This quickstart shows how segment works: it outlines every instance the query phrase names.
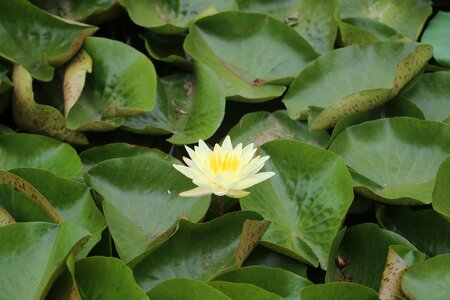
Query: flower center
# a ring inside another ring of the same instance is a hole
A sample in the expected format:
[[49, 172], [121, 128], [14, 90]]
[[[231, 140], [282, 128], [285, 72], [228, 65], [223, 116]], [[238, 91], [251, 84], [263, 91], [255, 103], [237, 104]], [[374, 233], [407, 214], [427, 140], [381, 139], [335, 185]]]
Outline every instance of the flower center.
[[222, 153], [214, 151], [209, 158], [209, 162], [211, 169], [214, 174], [219, 174], [224, 172], [230, 170], [234, 172], [236, 171], [240, 164], [240, 162], [237, 156], [233, 154], [225, 153], [225, 155], [221, 155]]

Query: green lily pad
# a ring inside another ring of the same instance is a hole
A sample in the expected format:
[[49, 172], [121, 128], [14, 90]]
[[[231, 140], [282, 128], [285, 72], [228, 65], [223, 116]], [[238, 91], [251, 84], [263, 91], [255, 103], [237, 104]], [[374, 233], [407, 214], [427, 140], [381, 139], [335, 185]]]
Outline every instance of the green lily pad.
[[[330, 152], [298, 141], [283, 140], [269, 142], [260, 147], [260, 155], [270, 155], [271, 159], [265, 164], [264, 171], [274, 171], [277, 175], [268, 180], [250, 188], [250, 195], [240, 200], [242, 209], [255, 211], [261, 214], [271, 225], [262, 239], [262, 244], [274, 250], [315, 266], [320, 263], [322, 268], [326, 268], [326, 262], [333, 239], [338, 231], [353, 198], [353, 192], [351, 178], [343, 160], [338, 156]], [[328, 200], [332, 197], [333, 201]]]
[[426, 260], [410, 268], [403, 277], [401, 284], [403, 293], [410, 299], [425, 300], [425, 299], [442, 300], [450, 299], [450, 254], [444, 254]]
[[72, 177], [76, 176], [80, 173], [82, 166], [81, 161], [76, 152], [71, 146], [54, 139], [44, 136], [19, 133], [21, 134], [14, 134], [0, 135], [0, 169], [5, 170], [20, 168], [34, 168], [44, 170], [50, 172], [59, 177]]
[[[287, 108], [290, 117], [294, 119], [306, 118], [309, 110], [313, 109], [314, 114], [310, 114], [309, 126], [313, 131], [332, 127], [340, 120], [351, 113], [370, 110], [383, 104], [395, 96], [405, 84], [418, 73], [430, 58], [432, 50], [431, 46], [413, 43], [380, 42], [375, 44], [345, 47], [322, 55], [304, 68], [292, 84], [283, 101]], [[358, 60], [358, 64], [353, 63]], [[322, 88], [327, 85], [327, 89]]]
[[89, 257], [76, 262], [75, 269], [73, 273], [79, 293], [83, 295], [83, 299], [99, 299], [120, 300], [122, 299], [137, 300], [149, 299], [134, 279], [132, 271], [119, 259], [111, 257], [98, 257]]
[[400, 0], [396, 1], [382, 0], [378, 0], [374, 1], [370, 0], [362, 0], [358, 1], [348, 0], [339, 0], [339, 12], [341, 19], [352, 18], [365, 18], [374, 20], [383, 23], [397, 31], [401, 34], [409, 38], [414, 41], [417, 39], [427, 19], [432, 14], [431, 1], [427, 0]]
[[54, 67], [62, 65], [69, 60], [79, 49], [82, 45], [85, 38], [93, 34], [98, 29], [95, 27], [79, 23], [68, 22], [56, 17], [41, 10], [25, 0], [5, 0], [0, 2], [0, 18], [2, 21], [0, 25], [0, 56], [12, 62], [23, 65], [26, 70], [36, 79], [44, 81], [50, 81], [53, 77]]
[[245, 283], [254, 285], [280, 296], [284, 299], [297, 299], [301, 290], [307, 286], [312, 285], [310, 281], [296, 274], [279, 268], [273, 268], [261, 266], [251, 266], [249, 267], [243, 267], [223, 274], [214, 279], [215, 280], [239, 283]]
[[185, 51], [196, 60], [209, 66], [221, 77], [225, 90], [226, 95], [232, 99], [247, 102], [261, 102], [279, 97], [286, 89], [283, 85], [289, 84], [298, 74], [304, 65], [318, 56], [313, 49], [304, 39], [288, 26], [277, 20], [265, 15], [237, 12], [226, 12], [203, 18], [192, 26], [184, 44]]
[[33, 4], [48, 12], [61, 17], [75, 20], [82, 21], [86, 19], [91, 16], [102, 13], [109, 9], [113, 6], [115, 1], [113, 0], [70, 0], [47, 1], [45, 0], [30, 0]]
[[273, 251], [265, 247], [261, 246], [257, 246], [250, 254], [244, 262], [243, 266], [264, 266], [284, 269], [305, 278], [307, 277], [307, 269], [306, 265], [301, 263], [297, 260], [293, 259], [289, 257]]
[[240, 267], [243, 261], [255, 246], [269, 224], [261, 220], [261, 216], [253, 212], [233, 212], [205, 223], [194, 224], [180, 219], [178, 231], [169, 239], [156, 248], [142, 255], [131, 264], [136, 279], [143, 289], [147, 292], [163, 281], [175, 277], [183, 277], [204, 280], [210, 280], [222, 273]]
[[24, 130], [37, 133], [41, 133], [70, 143], [82, 144], [86, 144], [89, 142], [84, 135], [66, 128], [64, 117], [59, 110], [52, 106], [39, 104], [35, 100], [33, 89], [33, 80], [29, 73], [20, 65], [15, 65], [13, 73], [14, 90], [13, 107], [13, 114], [15, 123]]
[[91, 148], [80, 153], [79, 156], [81, 158], [83, 165], [83, 171], [86, 172], [93, 167], [99, 163], [109, 159], [131, 157], [145, 155], [162, 159], [175, 163], [179, 163], [179, 161], [173, 157], [155, 148], [150, 148], [123, 143], [111, 143], [105, 145]]
[[0, 227], [0, 263], [2, 267], [0, 269], [0, 298], [5, 299], [44, 299], [52, 284], [63, 267], [64, 267], [67, 256], [75, 251], [79, 245], [81, 245], [86, 237], [89, 233], [80, 227], [70, 223], [66, 222], [60, 225], [40, 222], [31, 222], [29, 223], [18, 223]]
[[[8, 77], [8, 75], [9, 69], [4, 65], [0, 62], [0, 94], [2, 94], [10, 89], [13, 85], [11, 81]], [[1, 108], [0, 111], [1, 112], [2, 112]], [[0, 101], [2, 101], [1, 98]]]
[[187, 56], [183, 48], [184, 39], [185, 39], [186, 34], [170, 35], [164, 35], [149, 31], [141, 35], [141, 37], [145, 43], [145, 47], [150, 56], [155, 59], [161, 61], [166, 62], [180, 68], [188, 71], [193, 69], [193, 64]]
[[189, 144], [196, 142], [200, 139], [206, 140], [213, 135], [220, 125], [223, 119], [225, 111], [225, 96], [219, 79], [214, 72], [207, 67], [201, 64], [194, 64], [195, 74], [175, 74], [164, 77], [159, 80], [158, 90], [155, 108], [151, 112], [141, 115], [127, 118], [123, 124], [123, 128], [132, 132], [148, 134], [164, 134], [173, 133], [173, 136], [168, 139], [169, 142], [180, 145]]
[[438, 11], [435, 17], [431, 20], [423, 34], [421, 41], [425, 43], [429, 44], [433, 46], [433, 51], [434, 57], [438, 63], [444, 66], [450, 67], [450, 42], [448, 38], [446, 38], [450, 24], [450, 12]]
[[379, 299], [376, 291], [372, 289], [359, 284], [347, 282], [337, 282], [335, 283], [320, 284], [309, 286], [302, 290], [300, 296], [302, 300], [326, 300], [330, 299], [337, 300], [375, 300]]
[[382, 23], [372, 19], [362, 18], [346, 18], [346, 19], [338, 21], [340, 36], [340, 44], [345, 46], [352, 45], [363, 45], [375, 43], [379, 41], [386, 41], [409, 42], [412, 40], [406, 37], [405, 37], [392, 28]]
[[421, 251], [413, 250], [407, 247], [399, 245], [394, 245], [389, 247], [388, 253], [379, 291], [380, 299], [396, 299], [396, 297], [401, 297], [404, 295], [401, 291], [401, 280], [408, 268], [417, 263], [422, 262], [425, 258], [425, 256]]
[[82, 184], [73, 180], [66, 179], [58, 177], [46, 171], [35, 169], [16, 169], [11, 171], [15, 175], [19, 176], [28, 182], [42, 194], [58, 212], [63, 220], [67, 220], [89, 231], [92, 235], [84, 246], [78, 257], [85, 256], [94, 246], [100, 240], [102, 231], [106, 228], [106, 223], [103, 216], [96, 206], [94, 201], [91, 196], [89, 188]]
[[303, 141], [310, 144], [324, 148], [327, 146], [329, 139], [329, 134], [325, 131], [312, 132], [308, 130], [308, 125], [304, 122], [293, 120], [289, 118], [285, 110], [280, 110], [272, 113], [266, 112], [255, 112], [244, 115], [239, 122], [230, 130], [229, 134], [233, 142], [246, 144], [253, 143], [258, 147], [269, 141], [281, 139], [291, 139]]
[[407, 207], [393, 206], [381, 207], [377, 212], [377, 218], [380, 224], [387, 229], [397, 233], [401, 235], [407, 239], [419, 249], [430, 257], [450, 252], [450, 224], [447, 220], [432, 209], [427, 209], [414, 211]]
[[[5, 184], [4, 176], [4, 172], [0, 177], [0, 195], [0, 205], [16, 222], [30, 222], [37, 221], [61, 224], [62, 220], [58, 212], [52, 207], [50, 202], [39, 193], [39, 196], [32, 198], [31, 195], [26, 195], [22, 190], [18, 192], [14, 190], [14, 186], [10, 184]], [[22, 181], [21, 183], [27, 184]]]
[[446, 71], [441, 71], [439, 72], [423, 74], [420, 81], [410, 89], [404, 93], [400, 93], [399, 97], [410, 101], [416, 105], [423, 113], [427, 120], [444, 121], [450, 123], [450, 99], [447, 97], [450, 92], [450, 72]]
[[[15, 224], [16, 222], [12, 216], [10, 215], [8, 211], [1, 206], [0, 207], [0, 227], [12, 224]], [[0, 193], [1, 191], [1, 186], [0, 188]]]
[[347, 128], [332, 143], [329, 149], [342, 156], [353, 172], [354, 184], [356, 191], [372, 199], [391, 204], [431, 204], [433, 186], [437, 170], [441, 162], [450, 152], [450, 145], [446, 142], [450, 137], [450, 126], [442, 123], [402, 117], [371, 121]]
[[183, 300], [187, 299], [206, 300], [230, 300], [232, 299], [210, 285], [201, 281], [187, 278], [174, 278], [162, 282], [156, 286], [147, 293], [151, 299], [166, 300]]
[[210, 204], [210, 197], [182, 198], [178, 194], [190, 188], [192, 184], [189, 179], [174, 169], [171, 162], [159, 158], [148, 156], [137, 156], [134, 157], [111, 159], [98, 164], [88, 171], [86, 179], [96, 192], [103, 197], [103, 210], [111, 235], [114, 240], [117, 251], [121, 259], [128, 262], [146, 250], [170, 236], [173, 232], [177, 223], [180, 218], [187, 218], [193, 222], [201, 220], [206, 213]]
[[235, 0], [183, 0], [179, 1], [169, 0], [121, 0], [121, 4], [127, 11], [132, 21], [138, 25], [159, 33], [166, 34], [174, 34], [181, 33], [187, 30], [194, 21], [206, 16], [214, 14], [218, 12], [238, 9]]
[[450, 182], [450, 156], [447, 156], [443, 161], [439, 167], [437, 172], [435, 184], [432, 195], [432, 205], [434, 210], [438, 212], [449, 220], [450, 220], [450, 187], [448, 183]]
[[336, 21], [334, 15], [337, 8], [337, 0], [302, 0], [298, 1], [286, 0], [237, 0], [240, 11], [258, 13], [265, 13], [283, 22], [294, 29], [312, 45], [317, 51], [322, 53], [333, 49], [337, 31]]
[[403, 237], [393, 232], [379, 228], [376, 224], [367, 223], [358, 225], [341, 231], [333, 243], [333, 250], [330, 254], [328, 261], [328, 265], [325, 282], [344, 281], [350, 281], [356, 283], [362, 284], [375, 290], [379, 290], [381, 280], [388, 252], [389, 245], [401, 245], [409, 247], [410, 249], [417, 250], [414, 246]]
[[246, 300], [250, 299], [267, 300], [282, 300], [283, 298], [273, 293], [271, 293], [261, 288], [251, 284], [241, 283], [234, 283], [222, 281], [214, 281], [208, 283], [208, 284], [234, 300]]
[[[64, 99], [66, 103], [66, 125], [69, 129], [103, 131], [115, 129], [123, 123], [124, 117], [141, 114], [153, 110], [156, 91], [156, 74], [152, 63], [146, 56], [127, 44], [104, 38], [93, 37], [86, 40], [83, 50], [78, 57], [67, 67], [64, 80]], [[92, 74], [86, 74], [89, 70], [89, 59], [92, 59]], [[86, 80], [79, 80], [80, 76], [85, 76]], [[117, 63], [117, 57], [121, 57], [121, 62]]]

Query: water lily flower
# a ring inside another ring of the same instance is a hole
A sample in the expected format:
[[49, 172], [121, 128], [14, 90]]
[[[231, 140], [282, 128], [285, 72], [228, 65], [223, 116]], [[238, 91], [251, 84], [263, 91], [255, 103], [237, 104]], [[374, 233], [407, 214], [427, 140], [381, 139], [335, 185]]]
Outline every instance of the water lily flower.
[[197, 188], [180, 193], [180, 196], [187, 197], [196, 197], [214, 194], [218, 196], [225, 196], [236, 198], [241, 198], [249, 194], [246, 189], [275, 175], [275, 172], [266, 172], [258, 173], [270, 156], [258, 156], [254, 157], [256, 150], [253, 143], [243, 148], [242, 143], [233, 148], [229, 135], [223, 141], [222, 145], [216, 144], [212, 150], [200, 139], [199, 144], [192, 149], [186, 146], [190, 158], [182, 157], [187, 166], [179, 165], [173, 165], [179, 172], [192, 179], [193, 183], [197, 185]]

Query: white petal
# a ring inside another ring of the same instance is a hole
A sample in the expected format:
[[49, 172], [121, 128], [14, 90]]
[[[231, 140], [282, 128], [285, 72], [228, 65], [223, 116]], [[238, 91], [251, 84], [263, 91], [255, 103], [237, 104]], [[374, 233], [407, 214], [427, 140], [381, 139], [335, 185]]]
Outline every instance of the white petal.
[[179, 196], [184, 197], [199, 197], [206, 196], [212, 194], [212, 192], [211, 188], [207, 187], [196, 187], [196, 188], [180, 193]]
[[253, 142], [242, 149], [241, 156], [240, 160], [242, 164], [246, 164], [250, 162], [250, 161], [253, 157], [257, 149], [255, 148]]
[[185, 162], [187, 166], [191, 168], [195, 168], [197, 167], [195, 163], [190, 159], [186, 157], [183, 157], [183, 161]]
[[198, 171], [198, 170], [184, 166], [180, 165], [177, 165], [173, 164], [173, 167], [181, 173], [187, 177], [193, 179], [199, 179], [199, 180], [203, 179], [203, 174]]
[[230, 136], [228, 135], [227, 135], [224, 140], [221, 146], [222, 150], [228, 152], [232, 152], [233, 149]]
[[270, 178], [276, 174], [273, 172], [261, 172], [263, 173], [256, 174], [239, 182], [236, 186], [237, 189], [245, 189], [250, 187], [261, 182]]
[[251, 193], [243, 190], [229, 190], [226, 196], [233, 198], [242, 198], [250, 194]]

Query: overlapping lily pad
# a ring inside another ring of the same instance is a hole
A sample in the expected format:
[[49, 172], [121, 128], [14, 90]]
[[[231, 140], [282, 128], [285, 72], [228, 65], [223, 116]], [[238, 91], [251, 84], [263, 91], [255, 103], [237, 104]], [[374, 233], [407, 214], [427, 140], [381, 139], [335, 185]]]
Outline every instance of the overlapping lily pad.
[[338, 282], [336, 283], [332, 283], [313, 285], [302, 290], [300, 295], [302, 300], [326, 300], [330, 299], [339, 300], [375, 300], [379, 299], [376, 291], [372, 289], [359, 284], [348, 282]]
[[184, 220], [180, 220], [178, 231], [168, 240], [155, 249], [143, 254], [131, 263], [135, 278], [144, 290], [148, 291], [164, 280], [177, 277], [193, 278], [203, 280], [210, 280], [227, 271], [239, 268], [244, 260], [255, 246], [269, 224], [262, 220], [261, 216], [253, 212], [233, 212], [205, 223], [195, 224]]
[[337, 9], [337, 0], [302, 0], [298, 1], [286, 0], [237, 0], [239, 6], [239, 10], [245, 12], [264, 13], [270, 15], [278, 19], [294, 29], [303, 37], [319, 52], [325, 52], [333, 49], [337, 31], [336, 21], [334, 15]]
[[245, 283], [255, 285], [268, 291], [280, 296], [284, 299], [298, 299], [299, 294], [302, 289], [313, 284], [310, 281], [296, 274], [279, 268], [274, 268], [259, 266], [251, 266], [237, 269], [223, 274], [214, 279], [215, 280], [239, 283]]
[[29, 73], [20, 65], [15, 65], [13, 73], [14, 90], [13, 109], [13, 114], [15, 122], [23, 129], [28, 131], [48, 135], [67, 142], [79, 144], [87, 144], [89, 140], [82, 134], [66, 128], [64, 117], [59, 110], [51, 106], [36, 103], [33, 91], [33, 80]]
[[211, 299], [218, 300], [230, 300], [232, 299], [210, 285], [201, 281], [193, 279], [185, 278], [174, 278], [165, 281], [157, 285], [147, 293], [152, 299], [169, 300], [177, 300], [190, 299], [207, 300]]
[[365, 285], [378, 291], [379, 289], [388, 251], [389, 245], [402, 245], [414, 250], [417, 250], [411, 243], [401, 236], [393, 232], [379, 228], [376, 224], [367, 223], [358, 225], [341, 231], [333, 242], [332, 250], [328, 259], [328, 265], [325, 282], [344, 281], [349, 281]]
[[379, 209], [377, 216], [378, 220], [383, 227], [399, 234], [406, 238], [429, 257], [450, 252], [450, 224], [447, 220], [432, 209], [427, 209], [414, 211], [407, 207], [391, 206], [387, 206]]
[[436, 175], [436, 180], [432, 196], [432, 205], [434, 210], [438, 212], [449, 220], [450, 220], [450, 187], [448, 183], [450, 182], [450, 156], [447, 156], [440, 165]]
[[41, 222], [32, 222], [28, 223], [18, 223], [0, 227], [0, 262], [2, 267], [0, 269], [0, 298], [5, 299], [43, 299], [50, 288], [58, 273], [64, 266], [67, 256], [75, 251], [89, 233], [83, 229], [76, 225], [66, 222], [60, 225]]
[[122, 260], [128, 262], [140, 254], [145, 250], [166, 239], [172, 234], [180, 218], [185, 218], [195, 222], [201, 220], [206, 213], [210, 203], [210, 197], [182, 198], [178, 194], [192, 187], [190, 180], [174, 169], [171, 162], [159, 158], [148, 156], [135, 156], [137, 157], [120, 158], [107, 160], [90, 169], [86, 178], [90, 184], [103, 199], [103, 209], [108, 226], [115, 243], [118, 253]]
[[257, 299], [266, 300], [282, 300], [283, 298], [273, 293], [271, 293], [257, 286], [251, 284], [241, 283], [234, 283], [222, 281], [215, 281], [207, 283], [211, 286], [215, 288], [232, 299], [237, 300]]
[[412, 299], [422, 300], [429, 299], [444, 300], [450, 298], [450, 254], [442, 254], [444, 255], [437, 256], [424, 261], [410, 268], [403, 277], [401, 285], [403, 293], [409, 298]]
[[349, 0], [339, 0], [339, 10], [340, 18], [345, 20], [347, 18], [365, 18], [374, 20], [389, 26], [403, 35], [414, 41], [417, 39], [428, 17], [432, 14], [431, 1], [427, 0], [400, 0], [396, 1], [382, 0], [361, 0], [357, 1]]
[[431, 203], [434, 182], [437, 170], [441, 162], [450, 152], [450, 144], [447, 142], [450, 136], [450, 126], [442, 123], [403, 117], [383, 119], [367, 122], [345, 129], [331, 144], [330, 149], [343, 157], [353, 173], [354, 185], [357, 191], [370, 198], [387, 203], [398, 204], [427, 204]]
[[444, 121], [450, 124], [450, 100], [448, 96], [450, 92], [450, 72], [446, 71], [441, 71], [439, 72], [423, 74], [419, 82], [405, 93], [400, 93], [399, 98], [408, 100], [415, 104], [423, 113], [427, 120]]
[[[69, 129], [104, 131], [115, 129], [123, 123], [124, 117], [145, 113], [153, 109], [156, 90], [156, 74], [152, 63], [146, 56], [135, 49], [123, 43], [105, 38], [87, 38], [83, 49], [67, 68], [64, 80], [64, 99], [66, 103], [66, 125]], [[92, 73], [88, 75], [90, 68], [89, 60], [92, 60]], [[120, 64], [116, 63], [119, 56], [121, 59]]]
[[54, 67], [61, 65], [68, 61], [79, 49], [82, 45], [85, 38], [93, 34], [98, 28], [80, 23], [67, 22], [41, 10], [25, 0], [5, 0], [0, 2], [0, 18], [2, 21], [0, 25], [0, 56], [15, 63], [23, 65], [34, 78], [44, 81], [48, 81], [52, 80]]
[[284, 85], [289, 84], [298, 74], [305, 64], [314, 59], [317, 55], [311, 46], [291, 28], [281, 22], [266, 15], [235, 12], [226, 12], [204, 18], [198, 21], [192, 26], [184, 44], [185, 51], [196, 60], [209, 66], [222, 78], [226, 95], [234, 100], [249, 102], [259, 102], [279, 97], [285, 90]]
[[433, 55], [436, 60], [442, 65], [450, 67], [450, 43], [449, 39], [445, 37], [448, 31], [450, 24], [450, 13], [448, 12], [439, 11], [433, 19], [431, 20], [423, 34], [422, 39], [423, 43], [431, 44], [433, 47]]
[[172, 0], [122, 0], [121, 3], [127, 11], [133, 22], [139, 25], [160, 33], [169, 34], [174, 34], [183, 32], [196, 20], [206, 16], [214, 14], [221, 11], [232, 10], [238, 9], [235, 0], [181, 0], [176, 1]]
[[5, 170], [20, 168], [34, 168], [48, 171], [59, 177], [73, 177], [79, 174], [82, 168], [81, 161], [74, 149], [69, 145], [48, 137], [38, 135], [26, 134], [14, 134], [0, 135], [0, 169]]
[[190, 144], [196, 142], [200, 139], [206, 139], [212, 136], [220, 125], [223, 119], [225, 111], [225, 96], [219, 79], [214, 72], [207, 67], [201, 64], [195, 64], [195, 74], [175, 74], [164, 77], [159, 80], [158, 89], [155, 107], [151, 112], [142, 115], [131, 117], [126, 119], [123, 125], [124, 129], [134, 132], [148, 134], [166, 134], [173, 133], [173, 136], [167, 140], [174, 144]]
[[[260, 151], [262, 155], [270, 155], [271, 159], [264, 168], [267, 171], [273, 171], [277, 174], [269, 180], [250, 188], [251, 194], [240, 201], [242, 209], [255, 211], [263, 215], [266, 220], [270, 221], [271, 225], [262, 239], [263, 244], [277, 251], [315, 266], [319, 264], [325, 269], [328, 256], [332, 242], [353, 199], [351, 178], [343, 160], [332, 153], [301, 142], [286, 140], [282, 141], [272, 141], [261, 146]], [[334, 201], [329, 201], [330, 197]]]
[[[418, 73], [431, 56], [432, 48], [427, 45], [408, 43], [381, 42], [375, 44], [345, 47], [322, 55], [303, 69], [291, 86], [283, 101], [287, 108], [290, 117], [294, 119], [307, 118], [309, 109], [309, 125], [312, 130], [318, 130], [332, 127], [344, 117], [352, 113], [369, 110], [383, 104], [395, 96], [406, 83]], [[356, 58], [360, 62], [356, 65], [352, 63]]]
[[291, 139], [300, 140], [313, 145], [325, 148], [329, 140], [329, 134], [325, 131], [313, 132], [309, 131], [306, 122], [296, 121], [290, 119], [285, 110], [280, 110], [272, 113], [264, 112], [255, 112], [244, 115], [239, 122], [230, 130], [229, 134], [234, 143], [243, 143], [244, 145], [253, 143], [258, 147], [269, 141], [281, 139]]

